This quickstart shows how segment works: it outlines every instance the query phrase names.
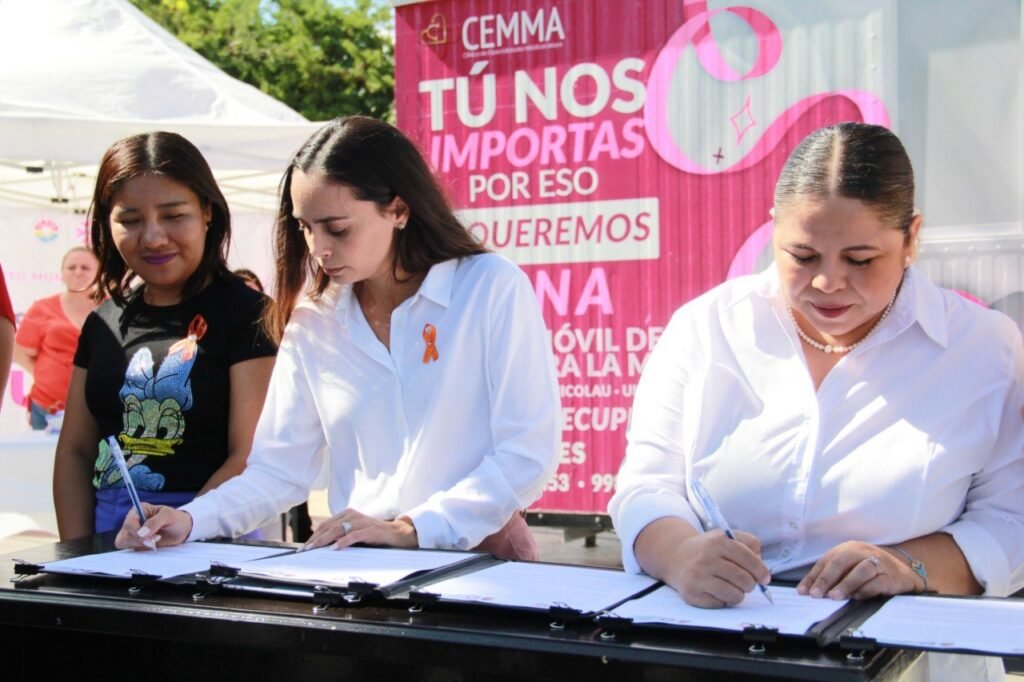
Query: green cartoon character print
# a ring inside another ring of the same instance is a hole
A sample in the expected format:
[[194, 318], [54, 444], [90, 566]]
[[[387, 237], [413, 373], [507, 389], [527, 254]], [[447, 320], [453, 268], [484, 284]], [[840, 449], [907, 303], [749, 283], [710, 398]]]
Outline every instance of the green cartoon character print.
[[[166, 477], [153, 471], [143, 463], [147, 458], [173, 456], [176, 446], [182, 443], [186, 425], [185, 417], [193, 403], [190, 374], [198, 354], [196, 345], [206, 332], [206, 324], [202, 316], [197, 315], [190, 324], [186, 338], [173, 344], [159, 368], [155, 368], [152, 354], [149, 348], [141, 348], [131, 358], [119, 396], [123, 406], [123, 427], [118, 439], [125, 456], [133, 482], [138, 490], [159, 491], [164, 487]], [[100, 440], [93, 484], [97, 489], [125, 486], [106, 440]]]

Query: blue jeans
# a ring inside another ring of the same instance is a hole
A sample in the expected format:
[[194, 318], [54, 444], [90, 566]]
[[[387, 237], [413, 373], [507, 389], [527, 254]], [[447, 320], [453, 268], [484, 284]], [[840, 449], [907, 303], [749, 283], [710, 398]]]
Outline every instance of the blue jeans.
[[32, 430], [44, 430], [47, 426], [46, 416], [48, 412], [45, 408], [34, 401], [29, 400], [29, 423]]

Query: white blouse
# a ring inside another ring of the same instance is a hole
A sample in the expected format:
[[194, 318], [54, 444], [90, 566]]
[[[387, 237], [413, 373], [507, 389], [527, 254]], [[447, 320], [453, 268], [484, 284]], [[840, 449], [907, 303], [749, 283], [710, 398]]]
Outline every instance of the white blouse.
[[330, 287], [319, 304], [307, 300], [298, 306], [285, 332], [245, 472], [183, 507], [195, 520], [190, 539], [244, 533], [306, 498], [327, 457], [329, 464], [328, 498], [332, 514], [349, 507], [382, 520], [406, 515], [414, 521], [421, 547], [469, 549], [502, 527], [515, 511], [535, 502], [558, 463], [560, 409], [554, 365], [536, 297], [525, 273], [501, 256], [486, 254], [434, 265], [416, 294], [402, 303], [391, 316], [390, 352], [373, 334], [350, 287]]
[[1024, 358], [1020, 331], [1010, 319], [936, 287], [910, 268], [890, 315], [866, 340], [838, 362], [815, 391], [795, 329], [782, 300], [776, 270], [728, 282], [677, 310], [646, 366], [636, 393], [625, 458], [609, 510], [622, 540], [624, 565], [631, 571], [640, 572], [632, 547], [639, 532], [658, 517], [679, 516], [701, 529], [686, 483], [698, 476], [732, 526], [759, 536], [764, 562], [775, 574], [809, 567], [833, 546], [850, 539], [889, 545], [938, 531], [950, 533], [988, 595], [1005, 595], [1024, 585]]

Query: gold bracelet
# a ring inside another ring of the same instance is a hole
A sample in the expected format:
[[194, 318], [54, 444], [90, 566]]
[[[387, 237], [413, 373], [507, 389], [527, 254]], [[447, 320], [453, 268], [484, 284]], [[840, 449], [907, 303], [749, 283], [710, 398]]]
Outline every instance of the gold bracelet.
[[922, 592], [928, 592], [928, 580], [926, 568], [923, 562], [915, 558], [907, 551], [897, 546], [887, 546], [888, 549], [894, 550], [907, 559], [912, 570], [923, 579], [924, 586]]

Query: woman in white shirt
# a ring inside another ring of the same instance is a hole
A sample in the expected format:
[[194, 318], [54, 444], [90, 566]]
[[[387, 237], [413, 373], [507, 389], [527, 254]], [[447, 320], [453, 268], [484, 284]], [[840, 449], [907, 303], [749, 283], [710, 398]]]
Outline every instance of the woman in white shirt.
[[307, 546], [367, 544], [407, 547], [483, 549], [508, 558], [537, 559], [536, 547], [520, 511], [536, 500], [557, 465], [559, 435], [557, 381], [541, 315], [530, 282], [517, 266], [483, 249], [459, 223], [417, 147], [396, 128], [368, 117], [349, 117], [335, 120], [310, 137], [285, 171], [275, 236], [276, 292], [265, 322], [281, 346], [246, 471], [231, 482], [179, 509], [150, 508], [142, 529], [133, 513], [116, 539], [119, 546], [140, 546], [141, 538], [158, 534], [160, 546], [220, 535], [237, 536], [304, 500], [327, 458], [329, 466], [329, 504], [337, 514], [316, 529]]
[[[1006, 595], [1022, 586], [1024, 559], [1024, 357], [1020, 331], [1011, 320], [932, 285], [911, 266], [922, 218], [914, 209], [912, 168], [896, 135], [879, 126], [845, 123], [814, 132], [793, 153], [783, 169], [774, 195], [774, 266], [762, 274], [725, 283], [677, 310], [644, 370], [635, 399], [627, 453], [609, 509], [622, 540], [625, 567], [665, 580], [690, 604], [707, 607], [733, 605], [773, 575], [797, 580], [800, 593], [837, 599], [929, 591], [956, 594]], [[702, 532], [703, 509], [695, 502], [688, 482], [699, 479], [736, 533], [739, 543], [716, 531]]]

